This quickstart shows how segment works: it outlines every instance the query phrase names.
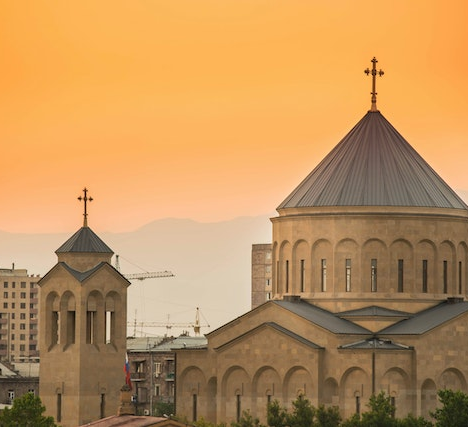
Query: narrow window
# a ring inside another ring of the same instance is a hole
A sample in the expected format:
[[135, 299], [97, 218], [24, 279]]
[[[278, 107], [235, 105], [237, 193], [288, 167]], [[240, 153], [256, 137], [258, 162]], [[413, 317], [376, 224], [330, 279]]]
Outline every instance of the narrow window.
[[326, 259], [322, 259], [321, 262], [321, 288], [322, 292], [325, 292], [326, 290], [327, 269], [326, 263]]
[[446, 260], [444, 260], [443, 263], [443, 292], [445, 295], [448, 291], [448, 265]]
[[461, 294], [462, 294], [462, 263], [463, 262], [459, 261], [458, 266], [458, 293]]
[[286, 260], [285, 267], [285, 279], [286, 293], [289, 292], [289, 260]]
[[86, 342], [89, 344], [94, 344], [95, 342], [95, 318], [96, 313], [93, 311], [88, 311], [87, 314], [87, 323], [86, 338]]
[[57, 395], [57, 409], [56, 420], [57, 422], [61, 422], [62, 408], [62, 395], [63, 394], [59, 393]]
[[276, 264], [276, 284], [275, 282], [276, 287], [276, 291], [278, 291], [279, 274], [279, 261], [277, 261]]
[[356, 410], [356, 414], [360, 415], [360, 396], [356, 396], [355, 398]]
[[377, 259], [371, 259], [371, 292], [377, 292]]
[[196, 422], [197, 420], [197, 395], [195, 394], [193, 394], [192, 399], [193, 411], [192, 416], [193, 422]]
[[345, 263], [345, 267], [346, 271], [345, 270], [346, 286], [346, 292], [350, 292], [351, 290], [351, 259], [346, 259]]
[[160, 396], [160, 385], [158, 384], [156, 385], [155, 386], [155, 396]]
[[75, 342], [75, 311], [68, 311], [67, 314], [67, 344], [74, 344]]
[[113, 312], [109, 311], [106, 311], [105, 314], [106, 314], [105, 321], [105, 343], [108, 344], [112, 342], [112, 338], [113, 320]]
[[305, 284], [305, 261], [306, 260], [302, 259], [300, 261], [300, 291], [303, 292], [304, 292]]
[[100, 402], [100, 417], [101, 419], [105, 417], [105, 394], [102, 393], [101, 395]]
[[422, 291], [423, 293], [427, 293], [428, 291], [428, 261], [426, 260], [422, 260]]
[[392, 418], [395, 418], [396, 406], [396, 400], [395, 396], [391, 396], [390, 400], [392, 409]]
[[242, 395], [238, 394], [236, 396], [236, 421], [239, 423], [241, 416], [241, 396]]
[[404, 272], [404, 260], [402, 259], [398, 259], [398, 292], [403, 292], [403, 288]]
[[61, 343], [59, 342], [59, 337], [60, 335], [59, 330], [60, 318], [59, 314], [61, 314], [57, 311], [53, 311], [52, 313], [51, 332], [52, 345]]

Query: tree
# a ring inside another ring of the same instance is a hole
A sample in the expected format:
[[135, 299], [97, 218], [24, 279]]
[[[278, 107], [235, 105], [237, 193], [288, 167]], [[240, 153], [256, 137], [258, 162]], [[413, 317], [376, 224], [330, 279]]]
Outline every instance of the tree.
[[293, 406], [293, 412], [287, 415], [287, 425], [291, 427], [312, 427], [315, 414], [315, 408], [311, 404], [309, 400], [302, 395], [299, 395], [297, 399], [292, 402]]
[[0, 415], [0, 426], [7, 427], [56, 427], [53, 417], [47, 417], [42, 415], [45, 410], [45, 406], [43, 406], [40, 398], [32, 393], [27, 393], [22, 396], [14, 400], [11, 408], [6, 407]]
[[260, 423], [258, 418], [254, 418], [251, 414], [249, 410], [242, 412], [242, 415], [238, 422], [233, 422], [231, 423], [231, 427], [265, 427], [260, 424]]
[[468, 426], [468, 395], [460, 391], [455, 391], [447, 389], [438, 391], [438, 397], [443, 407], [437, 409], [429, 414], [436, 420], [435, 427], [457, 427]]
[[339, 410], [337, 406], [326, 407], [322, 404], [315, 410], [315, 415], [316, 419], [313, 426], [320, 427], [339, 427], [342, 419]]
[[391, 398], [382, 391], [377, 395], [372, 395], [369, 400], [368, 404], [370, 411], [363, 413], [362, 416], [361, 425], [366, 426], [373, 427], [377, 426], [382, 427], [392, 427], [397, 425], [397, 422], [394, 417], [395, 413], [395, 408], [391, 401]]
[[268, 426], [273, 427], [283, 427], [287, 425], [287, 413], [286, 409], [282, 407], [276, 399], [269, 403], [268, 402], [267, 411], [267, 422]]

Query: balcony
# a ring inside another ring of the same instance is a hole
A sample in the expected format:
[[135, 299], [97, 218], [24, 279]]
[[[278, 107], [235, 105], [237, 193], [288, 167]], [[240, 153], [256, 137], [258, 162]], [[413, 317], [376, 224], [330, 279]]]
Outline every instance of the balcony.
[[170, 372], [166, 374], [165, 381], [174, 381], [175, 377], [175, 376], [174, 372]]
[[135, 372], [130, 374], [131, 376], [131, 380], [134, 381], [142, 381], [146, 379], [146, 374], [142, 372]]

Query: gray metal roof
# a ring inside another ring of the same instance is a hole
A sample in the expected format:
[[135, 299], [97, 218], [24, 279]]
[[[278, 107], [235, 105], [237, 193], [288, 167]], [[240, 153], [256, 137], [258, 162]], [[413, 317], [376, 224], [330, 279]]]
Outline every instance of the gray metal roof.
[[292, 302], [283, 300], [275, 300], [272, 302], [317, 325], [334, 333], [339, 334], [350, 334], [367, 335], [372, 333], [367, 329], [362, 327], [321, 308], [303, 301]]
[[418, 313], [409, 319], [403, 320], [378, 332], [378, 335], [416, 335], [423, 334], [451, 320], [460, 315], [468, 312], [468, 302], [461, 302], [455, 303], [443, 302], [441, 304]]
[[71, 252], [88, 253], [109, 253], [113, 254], [113, 252], [92, 230], [88, 227], [82, 227], [61, 246], [56, 251], [56, 253], [67, 253]]
[[358, 309], [341, 312], [337, 313], [338, 316], [343, 317], [363, 317], [367, 316], [372, 317], [408, 317], [413, 316], [406, 312], [395, 310], [377, 306], [369, 306]]
[[102, 262], [98, 264], [90, 270], [83, 272], [78, 271], [72, 268], [65, 263], [61, 262], [57, 264], [60, 265], [64, 268], [73, 276], [80, 282], [82, 282], [85, 280], [104, 265], [107, 263]]
[[411, 350], [414, 348], [409, 346], [393, 342], [392, 340], [376, 338], [370, 338], [372, 339], [363, 340], [349, 344], [344, 345], [339, 347], [341, 349], [370, 349], [393, 350]]
[[378, 111], [369, 111], [341, 141], [280, 205], [277, 209], [290, 208], [326, 206], [393, 206], [468, 209], [467, 205], [461, 199]]
[[143, 337], [127, 338], [127, 351], [132, 353], [141, 352], [171, 352], [176, 349], [186, 348], [191, 349], [203, 347], [206, 347], [207, 343], [206, 337], [202, 336], [195, 336], [181, 335], [177, 337]]

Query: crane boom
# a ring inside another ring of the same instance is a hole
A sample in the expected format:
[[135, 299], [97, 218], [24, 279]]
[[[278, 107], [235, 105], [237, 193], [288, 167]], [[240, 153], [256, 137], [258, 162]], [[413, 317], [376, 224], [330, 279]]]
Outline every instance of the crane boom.
[[143, 280], [153, 278], [155, 278], [174, 277], [173, 273], [169, 271], [162, 271], [158, 272], [151, 272], [141, 273], [127, 274], [123, 274], [124, 277], [129, 280]]

